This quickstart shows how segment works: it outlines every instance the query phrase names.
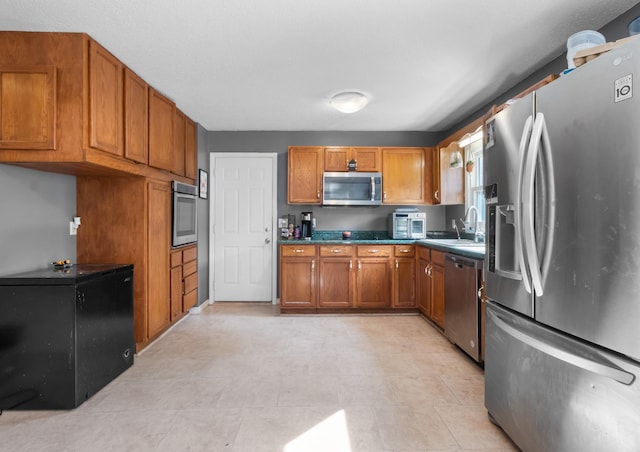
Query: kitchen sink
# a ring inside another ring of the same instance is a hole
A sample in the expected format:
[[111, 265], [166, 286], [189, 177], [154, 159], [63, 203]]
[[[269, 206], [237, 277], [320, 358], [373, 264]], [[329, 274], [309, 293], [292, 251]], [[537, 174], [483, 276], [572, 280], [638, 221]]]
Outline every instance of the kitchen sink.
[[458, 248], [472, 248], [476, 249], [485, 247], [485, 242], [476, 242], [472, 240], [468, 239], [460, 239], [455, 238], [451, 239], [424, 239], [420, 241], [427, 244], [438, 244]]

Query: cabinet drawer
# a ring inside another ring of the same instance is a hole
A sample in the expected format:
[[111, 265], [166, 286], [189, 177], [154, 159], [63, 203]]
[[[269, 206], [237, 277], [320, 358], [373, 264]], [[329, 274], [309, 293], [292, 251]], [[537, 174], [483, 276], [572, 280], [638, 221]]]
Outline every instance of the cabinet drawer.
[[353, 255], [353, 247], [349, 245], [322, 245], [319, 247], [320, 251], [320, 256], [325, 257], [333, 257], [331, 256], [340, 257], [345, 257], [345, 256], [349, 257]]
[[183, 307], [182, 305], [183, 312], [185, 312], [192, 307], [196, 305], [197, 301], [197, 296], [198, 290], [194, 290], [185, 294], [183, 297]]
[[184, 278], [184, 293], [186, 294], [198, 288], [198, 276], [197, 272], [196, 272]]
[[311, 256], [315, 256], [316, 252], [316, 247], [313, 245], [282, 245], [281, 248], [281, 255], [285, 257], [294, 257]]
[[175, 251], [170, 253], [170, 268], [174, 268], [181, 265], [182, 264], [182, 260], [183, 254], [182, 256], [182, 251]]
[[183, 255], [183, 262], [188, 262], [196, 260], [197, 256], [197, 247], [193, 247], [189, 248], [182, 251]]
[[392, 250], [392, 246], [388, 245], [377, 246], [375, 245], [357, 245], [357, 257], [390, 257]]
[[197, 261], [194, 261], [196, 260], [185, 263], [183, 266], [183, 277], [186, 277], [196, 272], [197, 270]]
[[431, 259], [431, 249], [423, 246], [419, 246], [417, 247], [418, 257], [422, 259], [429, 260]]
[[394, 255], [397, 257], [414, 257], [415, 255], [415, 247], [412, 245], [395, 245], [394, 248]]
[[435, 250], [431, 250], [431, 260], [434, 265], [437, 265], [444, 266], [445, 258], [445, 253], [440, 251]]

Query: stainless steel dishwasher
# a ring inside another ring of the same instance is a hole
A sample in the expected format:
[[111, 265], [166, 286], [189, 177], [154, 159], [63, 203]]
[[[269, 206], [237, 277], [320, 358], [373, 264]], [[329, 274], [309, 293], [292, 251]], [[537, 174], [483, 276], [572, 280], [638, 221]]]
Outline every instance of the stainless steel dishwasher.
[[476, 361], [480, 359], [478, 300], [478, 271], [479, 261], [452, 254], [446, 254], [444, 271], [445, 285], [444, 297], [445, 301], [445, 325], [444, 332], [448, 339], [457, 345]]

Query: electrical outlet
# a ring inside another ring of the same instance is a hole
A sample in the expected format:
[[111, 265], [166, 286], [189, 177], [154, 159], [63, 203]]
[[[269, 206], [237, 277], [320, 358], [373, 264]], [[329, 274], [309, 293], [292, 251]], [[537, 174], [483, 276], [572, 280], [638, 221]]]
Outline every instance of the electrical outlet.
[[454, 229], [456, 228], [456, 220], [454, 219], [452, 219], [451, 224], [451, 228]]
[[77, 225], [72, 221], [70, 222], [69, 223], [69, 235], [77, 235]]

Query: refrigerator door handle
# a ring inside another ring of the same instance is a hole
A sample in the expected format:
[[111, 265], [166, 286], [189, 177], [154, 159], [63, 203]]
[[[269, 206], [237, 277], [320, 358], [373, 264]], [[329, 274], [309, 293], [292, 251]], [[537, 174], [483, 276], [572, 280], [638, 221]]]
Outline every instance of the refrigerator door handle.
[[524, 287], [527, 293], [532, 293], [532, 289], [530, 280], [527, 269], [527, 261], [525, 258], [523, 242], [523, 226], [522, 222], [523, 208], [523, 182], [527, 153], [527, 145], [530, 139], [533, 119], [530, 114], [526, 120], [522, 131], [518, 154], [519, 160], [518, 184], [515, 207], [514, 223], [515, 235], [515, 248], [520, 266], [520, 270]]
[[600, 362], [577, 355], [556, 345], [545, 342], [526, 333], [510, 325], [497, 314], [493, 312], [486, 313], [492, 317], [492, 321], [501, 329], [515, 339], [541, 352], [572, 365], [593, 373], [612, 379], [626, 385], [633, 383], [635, 379], [635, 375], [624, 370], [607, 361], [605, 357], [601, 359], [606, 362]]
[[522, 223], [523, 241], [526, 259], [531, 278], [532, 285], [537, 297], [543, 295], [542, 280], [537, 253], [537, 247], [535, 233], [535, 224], [534, 220], [535, 212], [535, 178], [536, 164], [540, 152], [541, 138], [544, 125], [544, 114], [538, 113], [535, 119], [530, 140], [525, 164], [523, 177], [522, 208]]
[[[553, 165], [551, 145], [544, 114], [538, 113], [534, 122], [527, 160], [524, 181], [524, 205], [523, 214], [525, 235], [524, 242], [533, 286], [538, 297], [543, 295], [543, 287], [548, 275], [554, 241], [553, 230], [555, 226], [555, 184], [553, 174]], [[544, 237], [544, 247], [541, 260], [538, 255], [535, 231], [534, 215], [535, 205], [534, 193], [535, 170], [539, 158], [546, 174], [540, 179], [546, 183], [542, 188], [547, 201], [545, 215], [538, 227], [548, 226], [548, 230]]]

